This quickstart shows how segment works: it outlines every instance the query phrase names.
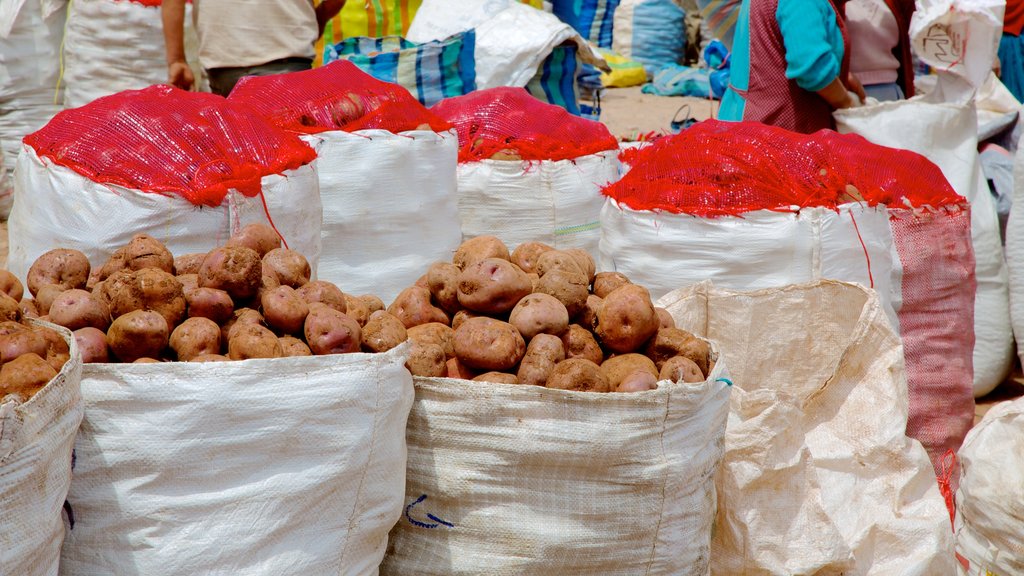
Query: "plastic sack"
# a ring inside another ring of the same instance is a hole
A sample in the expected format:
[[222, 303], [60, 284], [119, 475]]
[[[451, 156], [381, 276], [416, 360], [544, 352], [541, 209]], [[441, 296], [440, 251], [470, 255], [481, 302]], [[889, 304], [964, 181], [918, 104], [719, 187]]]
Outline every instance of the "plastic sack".
[[1018, 357], [1024, 356], [1024, 347], [1019, 343], [1024, 342], [1024, 154], [1017, 153], [1013, 162], [1013, 203], [1016, 207], [1011, 209], [1006, 225], [1005, 248], [1005, 255], [1008, 266], [1010, 308], [1013, 331], [1017, 341], [1017, 352]]
[[84, 411], [80, 389], [82, 366], [81, 357], [70, 331], [48, 323], [33, 321], [36, 326], [44, 326], [58, 331], [69, 345], [70, 356], [56, 377], [24, 404], [0, 397], [0, 567], [5, 575], [34, 576], [49, 576], [56, 574], [65, 533], [62, 517], [62, 510], [71, 482], [72, 448]]
[[212, 363], [87, 364], [82, 376], [85, 419], [75, 444], [74, 477], [68, 499], [76, 520], [66, 539], [61, 555], [60, 574], [176, 575], [189, 574], [244, 574], [256, 576], [359, 575], [374, 573], [385, 552], [388, 532], [401, 515], [406, 464], [405, 426], [413, 398], [412, 377], [404, 367], [410, 348], [406, 345], [381, 354], [353, 354]]
[[487, 574], [497, 576], [528, 574], [539, 576], [584, 575], [707, 575], [711, 534], [716, 504], [714, 477], [721, 454], [730, 387], [724, 360], [721, 356], [705, 382], [694, 384], [661, 383], [657, 390], [631, 394], [601, 394], [448, 379], [416, 378], [416, 396], [407, 433], [409, 448], [405, 514], [391, 534], [382, 575], [445, 576]]
[[561, 107], [572, 115], [579, 116], [583, 114], [580, 104], [579, 85], [579, 71], [582, 66], [578, 54], [578, 48], [574, 43], [568, 42], [554, 48], [548, 56], [541, 64], [535, 74], [525, 86], [526, 91], [541, 101]]
[[642, 64], [635, 60], [627, 58], [609, 50], [601, 49], [599, 52], [611, 69], [611, 72], [602, 73], [600, 77], [603, 87], [626, 87], [642, 85], [647, 81], [647, 75]]
[[950, 518], [923, 447], [907, 436], [907, 391], [899, 338], [889, 326], [875, 293], [858, 286], [829, 280], [750, 292], [735, 292], [716, 288], [707, 282], [673, 292], [656, 303], [669, 309], [678, 326], [717, 343], [729, 364], [733, 382], [723, 461], [716, 480], [719, 502], [711, 553], [711, 574], [839, 574], [936, 576], [954, 574], [955, 566]]
[[617, 53], [641, 62], [650, 74], [663, 66], [681, 63], [685, 56], [686, 44], [685, 11], [673, 0], [623, 0], [615, 13], [614, 22], [614, 40], [612, 47]]
[[613, 24], [620, 0], [552, 0], [553, 14], [571, 26], [587, 40], [601, 48], [613, 48]]
[[659, 68], [653, 72], [652, 82], [643, 86], [642, 93], [660, 96], [688, 96], [707, 99], [712, 97], [711, 70], [706, 68], [694, 67], [676, 64], [669, 64]]

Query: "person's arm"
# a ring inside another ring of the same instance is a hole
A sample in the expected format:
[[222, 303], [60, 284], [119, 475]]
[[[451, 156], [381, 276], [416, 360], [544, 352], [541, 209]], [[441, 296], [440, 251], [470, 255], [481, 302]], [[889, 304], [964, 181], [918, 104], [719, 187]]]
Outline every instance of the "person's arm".
[[841, 79], [837, 76], [833, 81], [823, 88], [816, 91], [822, 98], [826, 100], [833, 109], [841, 109], [853, 107], [855, 103], [850, 93], [846, 88]]
[[841, 35], [835, 13], [828, 0], [779, 0], [776, 16], [786, 52], [786, 78], [795, 81], [800, 88], [820, 95], [835, 108], [852, 106], [853, 100], [840, 77], [842, 53], [837, 54], [832, 39]]
[[344, 6], [347, 0], [324, 0], [315, 8], [318, 26], [318, 37], [322, 35], [327, 22], [337, 15]]
[[184, 26], [185, 0], [163, 0], [161, 9], [161, 13], [166, 52], [166, 59], [168, 67], [168, 82], [172, 85], [185, 90], [191, 90], [194, 84], [194, 76], [187, 62], [184, 49]]

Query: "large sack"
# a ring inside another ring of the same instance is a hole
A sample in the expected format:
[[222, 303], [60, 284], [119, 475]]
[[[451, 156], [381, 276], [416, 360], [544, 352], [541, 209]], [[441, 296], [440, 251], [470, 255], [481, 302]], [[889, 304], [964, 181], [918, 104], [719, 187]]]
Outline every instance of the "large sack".
[[1024, 542], [1021, 538], [1021, 528], [1024, 524], [1024, 461], [1019, 457], [1024, 451], [1024, 399], [1010, 402], [1004, 402], [992, 407], [968, 435], [959, 454], [962, 474], [957, 494], [956, 541], [957, 552], [967, 561], [966, 575], [1005, 576], [1024, 573]]
[[[65, 24], [66, 4], [64, 0], [6, 0], [0, 4], [0, 100], [0, 148], [5, 159], [0, 168], [8, 178], [13, 169], [21, 148], [22, 138], [44, 126], [61, 108], [63, 89], [59, 86], [60, 70], [60, 49]], [[3, 184], [4, 176], [0, 176], [0, 219], [6, 219], [10, 212], [13, 199], [13, 181], [9, 180], [6, 189]]]
[[382, 354], [355, 354], [214, 363], [88, 364], [83, 372], [82, 391], [86, 416], [75, 445], [74, 478], [68, 498], [76, 520], [61, 550], [61, 575], [114, 574], [121, 576], [175, 576], [189, 574], [243, 574], [255, 576], [373, 575], [385, 552], [388, 532], [401, 515], [406, 462], [405, 427], [413, 396], [412, 378], [404, 366], [410, 348], [405, 345]]
[[614, 24], [620, 0], [552, 0], [552, 11], [558, 18], [571, 26], [588, 41], [602, 48], [612, 48], [614, 40]]
[[381, 574], [398, 576], [513, 575], [555, 576], [614, 575], [707, 575], [715, 500], [714, 477], [721, 454], [729, 391], [727, 370], [720, 358], [706, 381], [697, 385], [662, 382], [657, 390], [642, 393], [604, 394], [448, 379], [416, 378], [416, 396], [407, 433], [409, 448], [405, 516], [393, 530]]
[[80, 385], [82, 369], [81, 357], [71, 333], [65, 329], [51, 324], [35, 323], [59, 331], [69, 345], [70, 357], [56, 377], [45, 387], [24, 403], [0, 397], [0, 573], [12, 576], [50, 576], [56, 574], [65, 531], [62, 519], [62, 511], [71, 480], [72, 448], [75, 436], [83, 417], [83, 407]]
[[[1013, 176], [1013, 202], [1017, 207], [1016, 211], [1012, 208], [1006, 225], [1005, 238], [1005, 255], [1008, 267], [1010, 308], [1013, 330], [1018, 342], [1024, 342], [1024, 154], [1018, 153], [1014, 157]], [[1017, 354], [1020, 358], [1024, 352], [1024, 347], [1017, 345]]]
[[649, 74], [653, 74], [665, 65], [682, 64], [686, 51], [685, 11], [673, 0], [623, 0], [616, 11], [614, 18], [614, 31], [612, 48], [618, 53], [627, 58], [631, 58], [642, 63]]
[[729, 362], [734, 384], [725, 441], [725, 455], [717, 479], [719, 503], [711, 554], [712, 574], [895, 574], [929, 576], [955, 573], [950, 518], [925, 451], [917, 441], [905, 437], [908, 404], [901, 344], [885, 317], [876, 294], [859, 286], [829, 280], [751, 292], [736, 292], [715, 288], [706, 282], [668, 294], [656, 304], [668, 308], [678, 326], [720, 344], [721, 353]]

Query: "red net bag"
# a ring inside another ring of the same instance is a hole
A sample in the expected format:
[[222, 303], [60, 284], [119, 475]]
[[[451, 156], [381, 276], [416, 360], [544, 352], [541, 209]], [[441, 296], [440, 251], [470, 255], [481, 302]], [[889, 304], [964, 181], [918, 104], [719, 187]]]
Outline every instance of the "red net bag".
[[618, 142], [603, 124], [571, 115], [563, 108], [540, 101], [521, 88], [501, 87], [476, 91], [464, 96], [445, 99], [430, 109], [454, 125], [458, 133], [460, 147], [459, 162], [472, 162], [490, 158], [499, 152], [514, 151], [522, 160], [565, 160], [618, 148]]
[[297, 168], [316, 159], [315, 151], [295, 136], [277, 129], [261, 119], [215, 95], [189, 92], [162, 85], [100, 98], [85, 106], [60, 112], [43, 128], [23, 139], [41, 157], [68, 168], [96, 182], [167, 195], [178, 195], [197, 205], [219, 206], [230, 188], [251, 197], [260, 194], [262, 177]]
[[452, 126], [422, 105], [402, 86], [381, 81], [367, 74], [348, 61], [338, 61], [310, 70], [270, 76], [243, 77], [229, 95], [229, 100], [244, 106], [279, 127], [299, 133], [315, 133], [338, 130], [349, 132], [368, 129], [381, 129], [396, 133], [420, 129], [428, 129], [438, 132], [448, 131]]

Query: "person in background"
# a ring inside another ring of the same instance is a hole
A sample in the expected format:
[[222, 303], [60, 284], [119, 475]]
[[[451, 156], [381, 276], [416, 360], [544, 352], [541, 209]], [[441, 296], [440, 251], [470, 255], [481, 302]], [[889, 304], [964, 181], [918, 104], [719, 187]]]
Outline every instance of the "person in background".
[[865, 98], [862, 88], [848, 72], [848, 45], [842, 15], [842, 7], [831, 0], [743, 0], [738, 18], [733, 45], [730, 82], [719, 111], [719, 119], [730, 121], [755, 121], [802, 133], [810, 133], [823, 129], [835, 128], [832, 110], [851, 107]]
[[1004, 15], [1003, 31], [998, 50], [998, 73], [1003, 83], [1018, 101], [1024, 102], [1024, 42], [1021, 37], [1021, 33], [1024, 28], [1024, 0], [1007, 0]]
[[849, 0], [844, 8], [850, 40], [850, 68], [852, 73], [863, 86], [866, 95], [881, 101], [899, 100], [913, 96], [913, 87], [914, 74], [909, 35], [910, 19], [915, 8], [913, 0]]
[[[322, 33], [325, 24], [341, 10], [347, 0], [324, 0], [314, 7], [313, 0], [193, 0], [193, 18], [199, 41], [199, 60], [208, 75], [211, 91], [222, 96], [227, 96], [241, 77], [252, 75], [267, 75], [311, 69], [314, 56], [314, 44]], [[184, 49], [184, 24], [185, 0], [164, 0], [162, 4], [162, 18], [167, 58], [169, 83], [181, 89], [192, 89], [195, 79], [186, 59]]]

